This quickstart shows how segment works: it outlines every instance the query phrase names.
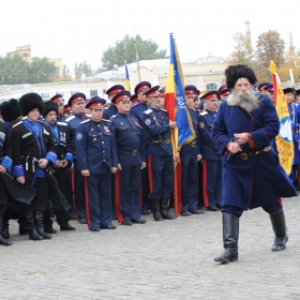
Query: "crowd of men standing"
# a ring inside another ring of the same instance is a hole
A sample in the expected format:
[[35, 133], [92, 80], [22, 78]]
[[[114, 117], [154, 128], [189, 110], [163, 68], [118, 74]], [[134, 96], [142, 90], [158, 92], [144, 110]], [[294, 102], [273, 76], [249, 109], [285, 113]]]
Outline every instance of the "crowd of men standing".
[[[17, 209], [11, 205], [11, 197], [4, 185], [4, 179], [0, 178], [1, 197], [0, 204], [0, 244], [10, 245], [9, 219], [18, 219], [20, 234], [28, 234], [31, 240], [50, 239], [56, 232], [52, 225], [54, 215], [61, 230], [72, 231], [76, 229], [69, 224], [70, 219], [76, 217], [80, 224], [87, 224], [90, 231], [98, 232], [102, 229], [116, 229], [112, 222], [113, 218], [117, 218], [120, 224], [127, 226], [147, 223], [140, 216], [152, 213], [155, 221], [170, 220], [176, 218], [168, 211], [172, 201], [174, 181], [174, 163], [171, 139], [171, 132], [176, 126], [176, 121], [169, 120], [167, 112], [164, 108], [164, 89], [144, 81], [135, 86], [135, 95], [131, 95], [122, 85], [116, 85], [105, 91], [111, 103], [97, 96], [88, 101], [83, 93], [74, 93], [65, 106], [61, 95], [57, 94], [45, 103], [37, 93], [29, 93], [22, 96], [19, 101], [12, 99], [1, 104], [0, 108], [3, 121], [0, 125], [1, 177], [10, 174], [21, 184], [34, 187], [36, 191], [33, 201], [25, 207], [21, 206]], [[211, 91], [200, 96], [200, 92], [194, 85], [185, 86], [186, 107], [192, 135], [178, 150], [175, 160], [181, 165], [181, 180], [175, 183], [181, 187], [181, 215], [203, 214], [202, 206], [211, 211], [219, 211], [222, 203], [222, 156], [212, 140], [211, 131], [219, 104], [229, 95], [230, 90], [223, 86], [217, 91]], [[300, 121], [300, 108], [294, 104], [288, 106], [293, 120], [299, 115]], [[291, 179], [297, 185], [299, 159], [295, 157], [295, 168]], [[258, 87], [259, 92], [273, 94], [269, 83]], [[298, 125], [293, 125], [293, 133], [298, 134]], [[292, 89], [294, 99], [290, 102], [296, 102], [296, 92]], [[288, 102], [290, 91], [285, 91]], [[299, 139], [295, 137], [297, 144], [297, 154]]]

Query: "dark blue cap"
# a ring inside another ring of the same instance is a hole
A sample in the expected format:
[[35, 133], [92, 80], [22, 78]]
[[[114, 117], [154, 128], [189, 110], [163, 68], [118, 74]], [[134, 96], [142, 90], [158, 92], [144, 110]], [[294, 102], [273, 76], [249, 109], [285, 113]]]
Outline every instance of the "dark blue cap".
[[71, 107], [68, 105], [64, 105], [64, 113], [70, 111], [71, 111]]
[[184, 91], [185, 95], [192, 95], [196, 96], [197, 92], [197, 88], [193, 85], [186, 85]]
[[145, 91], [145, 95], [148, 97], [155, 94], [159, 94], [159, 90], [160, 86], [155, 86], [151, 88], [146, 92]]
[[100, 96], [96, 96], [94, 97], [86, 104], [86, 108], [91, 108], [89, 109], [98, 108], [103, 108], [106, 103], [106, 100], [105, 99], [98, 97]]
[[62, 95], [61, 94], [57, 94], [53, 96], [50, 100], [50, 101], [55, 103], [62, 102], [63, 102]]
[[143, 82], [138, 83], [135, 88], [135, 90], [134, 90], [136, 94], [140, 91], [142, 90], [149, 89], [151, 88], [151, 84], [150, 83], [146, 81], [141, 81]]
[[220, 95], [221, 97], [221, 92], [226, 89], [227, 89], [227, 86], [225, 85], [224, 85], [220, 86], [220, 88], [218, 90], [218, 98], [221, 99], [221, 98]]
[[223, 95], [221, 96], [226, 96], [230, 94], [231, 90], [227, 88], [223, 88], [219, 93], [219, 96]]
[[165, 94], [165, 86], [161, 88], [160, 87], [159, 91], [161, 94]]
[[218, 92], [217, 90], [213, 90], [205, 94], [201, 97], [201, 99], [206, 100], [218, 100]]
[[125, 90], [124, 86], [122, 85], [115, 85], [113, 86], [108, 89], [107, 89], [105, 93], [109, 95], [118, 93], [119, 92]]
[[131, 95], [131, 99], [132, 103], [134, 103], [138, 101], [138, 98], [136, 94], [132, 94], [134, 95]]
[[270, 85], [271, 84], [267, 82], [263, 83], [262, 83], [258, 85], [258, 91], [260, 91], [264, 90], [265, 86]]
[[273, 89], [273, 84], [270, 84], [266, 85], [263, 89], [263, 90], [268, 91], [274, 90]]
[[126, 90], [122, 90], [124, 91], [121, 91], [114, 96], [112, 100], [113, 101], [111, 102], [116, 104], [121, 101], [131, 101], [131, 99], [130, 92]]
[[85, 102], [86, 97], [85, 94], [78, 92], [79, 93], [74, 93], [70, 98], [68, 102], [68, 104], [70, 107], [74, 104], [79, 101], [81, 101]]

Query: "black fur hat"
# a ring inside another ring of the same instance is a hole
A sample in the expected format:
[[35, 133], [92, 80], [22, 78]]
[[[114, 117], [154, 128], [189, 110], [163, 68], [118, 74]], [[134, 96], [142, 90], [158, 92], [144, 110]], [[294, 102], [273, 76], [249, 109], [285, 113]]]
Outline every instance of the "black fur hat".
[[3, 118], [4, 121], [8, 121], [8, 122], [16, 120], [16, 119], [22, 115], [21, 109], [17, 100], [15, 99], [9, 99], [11, 100], [2, 103], [0, 107], [1, 114]]
[[252, 85], [254, 85], [257, 81], [256, 75], [255, 74], [253, 70], [246, 65], [240, 64], [236, 65], [233, 65], [228, 67], [225, 71], [226, 80], [227, 88], [232, 89], [233, 89], [237, 80], [241, 78], [247, 78]]
[[57, 103], [51, 101], [51, 100], [44, 103], [43, 117], [47, 116], [47, 114], [51, 111], [55, 111], [58, 116], [58, 107]]
[[30, 111], [36, 108], [40, 111], [40, 114], [44, 113], [43, 112], [44, 104], [43, 106], [43, 101], [40, 95], [36, 93], [27, 93], [20, 98], [19, 103], [22, 111], [22, 115], [25, 116], [27, 116]]

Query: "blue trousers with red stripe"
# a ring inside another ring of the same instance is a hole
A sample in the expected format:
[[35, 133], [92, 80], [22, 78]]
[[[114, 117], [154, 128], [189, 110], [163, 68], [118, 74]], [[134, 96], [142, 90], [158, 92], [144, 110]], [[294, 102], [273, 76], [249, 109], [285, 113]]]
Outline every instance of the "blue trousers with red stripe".
[[161, 198], [168, 199], [172, 196], [173, 186], [174, 174], [173, 155], [149, 155], [148, 162], [149, 173], [150, 189], [150, 197], [148, 198], [155, 199], [159, 199]]
[[110, 225], [112, 221], [111, 196], [111, 178], [110, 174], [94, 174], [87, 177], [88, 191], [88, 199], [86, 199], [86, 209], [89, 228], [94, 227], [98, 228], [102, 225]]
[[85, 198], [84, 191], [84, 177], [81, 175], [81, 171], [78, 169], [78, 165], [77, 160], [74, 160], [74, 206], [74, 210], [79, 219], [87, 217], [86, 216]]
[[205, 207], [209, 207], [219, 205], [221, 205], [222, 199], [222, 161], [220, 160], [203, 160], [202, 170], [203, 172], [202, 181], [203, 179], [203, 195], [204, 203]]
[[115, 179], [115, 198], [116, 204], [115, 206], [117, 214], [118, 220], [121, 224], [123, 221], [138, 220], [141, 218], [141, 192], [140, 188], [141, 182], [141, 163], [136, 165], [130, 165], [128, 166], [122, 165], [122, 170], [117, 173]]
[[[149, 210], [150, 206], [149, 197], [150, 190], [149, 187], [148, 164], [141, 172], [141, 178], [142, 196], [142, 210]], [[146, 162], [148, 161], [148, 157], [146, 157]]]
[[197, 158], [192, 158], [192, 157], [188, 160], [186, 159], [181, 161], [181, 171], [182, 169], [181, 176], [182, 198], [182, 211], [193, 210], [197, 210], [198, 198], [198, 165]]

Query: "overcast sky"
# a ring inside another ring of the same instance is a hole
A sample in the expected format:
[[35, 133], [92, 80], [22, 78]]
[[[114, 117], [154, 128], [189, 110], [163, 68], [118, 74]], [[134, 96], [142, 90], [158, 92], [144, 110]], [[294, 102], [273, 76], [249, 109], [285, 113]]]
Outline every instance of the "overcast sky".
[[169, 32], [174, 33], [177, 43], [181, 59], [194, 59], [205, 56], [210, 52], [217, 56], [228, 57], [233, 48], [233, 35], [237, 32], [245, 33], [245, 21], [249, 20], [251, 25], [252, 44], [255, 45], [258, 34], [272, 30], [277, 30], [288, 45], [289, 41], [289, 32], [292, 31], [296, 49], [300, 49], [300, 36], [299, 15], [300, 0], [287, 0], [283, 1], [269, 0], [254, 0], [250, 1], [238, 0], [150, 0], [146, 1], [136, 0], [26, 0], [0, 0], [1, 17], [0, 42], [0, 55], [2, 56], [19, 46], [31, 44], [32, 56], [55, 58], [61, 58], [72, 70], [76, 62], [81, 62], [85, 60], [95, 69], [101, 65], [101, 57], [104, 50], [126, 34], [134, 35], [139, 34], [145, 39], [151, 38], [159, 44], [160, 48], [169, 48]]

